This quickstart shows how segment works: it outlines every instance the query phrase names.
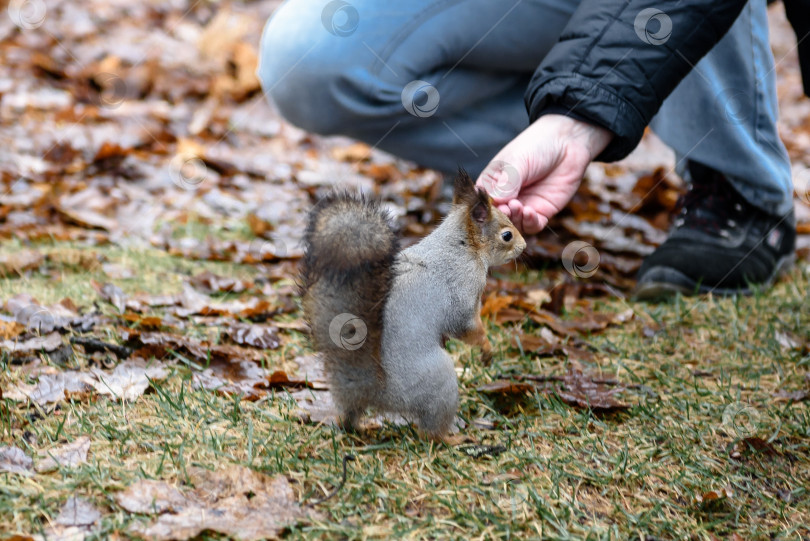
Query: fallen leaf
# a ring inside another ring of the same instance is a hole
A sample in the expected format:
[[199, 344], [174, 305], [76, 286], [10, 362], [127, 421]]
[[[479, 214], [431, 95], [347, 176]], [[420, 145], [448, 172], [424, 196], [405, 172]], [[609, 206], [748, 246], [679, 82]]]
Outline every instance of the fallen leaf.
[[338, 425], [339, 415], [330, 392], [326, 391], [316, 391], [309, 389], [305, 389], [290, 394], [296, 401], [299, 409], [298, 414], [299, 418], [305, 422], [311, 422], [317, 424]]
[[724, 501], [733, 497], [733, 491], [728, 487], [724, 487], [720, 489], [709, 491], [705, 493], [696, 495], [696, 502], [703, 507], [713, 506], [721, 503]]
[[495, 381], [479, 386], [477, 390], [486, 394], [511, 395], [521, 395], [531, 393], [535, 390], [536, 386], [530, 383], [520, 382], [515, 382], [507, 380], [495, 380]]
[[71, 496], [66, 502], [62, 508], [54, 524], [65, 526], [90, 526], [98, 522], [101, 517], [101, 512], [96, 509], [93, 505], [81, 497]]
[[478, 390], [487, 394], [504, 397], [515, 396], [522, 396], [531, 392], [540, 392], [557, 395], [564, 403], [576, 407], [589, 409], [596, 413], [608, 413], [627, 409], [631, 406], [616, 399], [615, 395], [625, 390], [624, 386], [617, 381], [594, 377], [594, 376], [572, 368], [564, 375], [537, 376], [524, 374], [515, 376], [511, 379], [500, 379], [479, 387]]
[[486, 298], [482, 305], [481, 313], [481, 317], [495, 318], [502, 310], [511, 305], [515, 298], [511, 296], [501, 296], [493, 294]]
[[777, 402], [788, 402], [792, 403], [806, 401], [810, 396], [810, 391], [806, 390], [798, 390], [790, 391], [782, 389], [773, 394], [775, 398]]
[[90, 438], [86, 436], [82, 436], [73, 442], [64, 444], [51, 449], [47, 451], [41, 451], [35, 469], [39, 473], [44, 473], [54, 471], [60, 467], [67, 468], [74, 468], [86, 462], [87, 456], [90, 446]]
[[587, 361], [592, 360], [594, 356], [592, 352], [575, 346], [571, 344], [565, 344], [559, 339], [547, 328], [541, 328], [540, 335], [528, 334], [521, 332], [513, 336], [513, 342], [515, 347], [521, 350], [526, 354], [539, 357], [562, 356], [579, 361]]
[[360, 162], [368, 159], [371, 154], [371, 149], [366, 143], [357, 142], [347, 146], [334, 147], [331, 151], [332, 157], [338, 161], [351, 162]]
[[95, 379], [89, 381], [98, 394], [107, 395], [119, 400], [133, 401], [142, 395], [149, 386], [150, 380], [160, 380], [166, 378], [168, 374], [165, 367], [156, 363], [148, 364], [144, 359], [131, 359], [118, 364], [111, 373], [98, 369], [90, 370]]
[[0, 342], [0, 349], [4, 350], [15, 356], [30, 354], [41, 352], [52, 352], [62, 347], [63, 343], [61, 336], [57, 332], [53, 332], [43, 336], [37, 336], [26, 339], [22, 341], [6, 340]]
[[38, 404], [43, 405], [85, 395], [92, 388], [87, 379], [86, 374], [74, 371], [40, 375], [36, 384], [16, 383], [4, 391], [4, 396], [12, 400], [19, 401], [30, 400]]
[[0, 318], [0, 338], [4, 341], [17, 337], [22, 334], [25, 330], [25, 326], [16, 321], [5, 321]]
[[201, 372], [193, 372], [192, 377], [192, 386], [196, 389], [201, 388], [216, 391], [228, 395], [237, 394], [248, 400], [256, 400], [267, 394], [268, 382], [271, 372], [252, 361], [224, 362], [216, 362]]
[[157, 514], [182, 508], [188, 502], [179, 490], [163, 481], [140, 479], [123, 491], [116, 494], [115, 499], [118, 504], [126, 510], [132, 513]]
[[127, 298], [126, 294], [117, 286], [112, 283], [101, 284], [95, 280], [91, 280], [91, 285], [102, 298], [114, 306], [120, 313], [124, 312], [126, 306]]
[[776, 340], [785, 351], [801, 351], [804, 344], [793, 334], [786, 331], [774, 331], [774, 337]]
[[8, 253], [0, 255], [0, 276], [11, 276], [21, 274], [26, 271], [40, 267], [45, 261], [45, 256], [39, 252], [34, 250], [23, 250], [18, 252]]
[[168, 511], [179, 510], [186, 504], [187, 500], [179, 490], [163, 481], [143, 479], [137, 481], [125, 490], [116, 494], [115, 499], [118, 504], [126, 510], [132, 513], [157, 514]]
[[294, 380], [302, 383], [306, 383], [314, 389], [328, 389], [328, 387], [322, 359], [319, 355], [305, 355], [295, 357], [292, 361], [299, 366]]
[[262, 351], [252, 348], [245, 348], [233, 345], [223, 344], [211, 344], [207, 342], [194, 340], [177, 335], [158, 332], [139, 332], [128, 330], [126, 346], [136, 349], [132, 356], [148, 359], [152, 357], [159, 359], [168, 358], [172, 351], [182, 354], [204, 364], [216, 362], [226, 362], [233, 363], [244, 360], [260, 361], [263, 356]]
[[769, 442], [759, 437], [754, 436], [741, 439], [735, 442], [729, 452], [730, 458], [738, 459], [745, 455], [758, 454], [770, 456], [779, 455], [779, 451]]
[[15, 446], [4, 446], [0, 448], [0, 471], [20, 474], [25, 475], [31, 475], [31, 471], [33, 466], [33, 460], [21, 449]]
[[204, 272], [196, 275], [190, 279], [190, 284], [195, 288], [207, 294], [228, 292], [233, 293], [240, 293], [254, 286], [251, 282], [238, 279], [231, 277], [225, 277], [217, 275], [209, 271]]
[[319, 512], [299, 506], [291, 486], [283, 475], [272, 477], [254, 471], [242, 466], [231, 465], [212, 471], [193, 468], [188, 471], [194, 488], [183, 492], [162, 481], [138, 481], [116, 497], [119, 504], [130, 512], [152, 513], [164, 511], [159, 517], [146, 526], [137, 525], [132, 528], [133, 533], [146, 538], [159, 540], [178, 539], [183, 540], [195, 537], [206, 531], [212, 531], [246, 541], [262, 539], [275, 539], [290, 525], [320, 517]]
[[234, 343], [262, 349], [274, 349], [280, 347], [280, 341], [278, 335], [278, 330], [275, 326], [258, 324], [231, 324], [225, 331]]
[[530, 303], [538, 307], [552, 300], [552, 298], [548, 291], [539, 288], [537, 289], [533, 289], [526, 292], [526, 300]]

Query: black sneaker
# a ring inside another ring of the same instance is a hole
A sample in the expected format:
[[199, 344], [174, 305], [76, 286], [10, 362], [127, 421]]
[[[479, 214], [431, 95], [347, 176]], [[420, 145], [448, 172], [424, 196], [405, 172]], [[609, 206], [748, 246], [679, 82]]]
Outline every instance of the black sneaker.
[[772, 215], [750, 204], [733, 188], [723, 174], [691, 161], [689, 167], [692, 183], [689, 192], [681, 199], [681, 209], [667, 240], [645, 260], [639, 271], [634, 297], [642, 301], [671, 296], [678, 292], [685, 294], [713, 293], [718, 295], [749, 294], [755, 289], [769, 287], [780, 274], [789, 269], [795, 258], [796, 231], [793, 211], [786, 215]]

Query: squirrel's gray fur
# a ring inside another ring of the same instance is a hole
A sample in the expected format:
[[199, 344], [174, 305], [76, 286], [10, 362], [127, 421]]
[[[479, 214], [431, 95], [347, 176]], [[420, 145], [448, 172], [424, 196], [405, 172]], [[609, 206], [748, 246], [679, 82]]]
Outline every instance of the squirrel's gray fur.
[[519, 255], [526, 243], [505, 215], [495, 208], [483, 190], [476, 190], [471, 179], [462, 170], [456, 181], [453, 208], [443, 222], [422, 241], [400, 252], [397, 235], [390, 219], [379, 203], [345, 192], [334, 193], [317, 204], [311, 213], [304, 241], [305, 253], [302, 269], [303, 310], [311, 329], [314, 348], [323, 355], [331, 391], [344, 423], [354, 426], [368, 408], [401, 414], [417, 423], [429, 436], [439, 439], [447, 435], [457, 411], [458, 389], [453, 360], [443, 347], [446, 337], [454, 337], [483, 347], [485, 356], [491, 352], [480, 318], [481, 299], [489, 266], [503, 264]]

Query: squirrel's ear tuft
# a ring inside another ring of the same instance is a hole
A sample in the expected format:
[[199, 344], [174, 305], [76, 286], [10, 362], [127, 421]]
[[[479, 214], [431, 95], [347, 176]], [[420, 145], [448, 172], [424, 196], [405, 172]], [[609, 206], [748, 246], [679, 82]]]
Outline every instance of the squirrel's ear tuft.
[[476, 190], [477, 199], [471, 210], [471, 215], [475, 221], [482, 223], [486, 221], [490, 218], [491, 210], [491, 202], [487, 193], [481, 188]]
[[478, 197], [474, 183], [467, 172], [461, 167], [460, 167], [454, 183], [454, 188], [453, 203], [456, 205], [463, 205], [471, 207], [477, 202]]

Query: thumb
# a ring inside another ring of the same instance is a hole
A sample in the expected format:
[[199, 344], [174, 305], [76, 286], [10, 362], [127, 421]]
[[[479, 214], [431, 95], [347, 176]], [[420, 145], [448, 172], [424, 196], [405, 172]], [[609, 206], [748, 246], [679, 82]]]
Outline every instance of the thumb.
[[522, 183], [522, 176], [520, 170], [514, 165], [501, 159], [495, 159], [490, 162], [479, 176], [476, 185], [483, 188], [492, 198], [497, 203], [504, 203], [516, 198], [520, 191]]

